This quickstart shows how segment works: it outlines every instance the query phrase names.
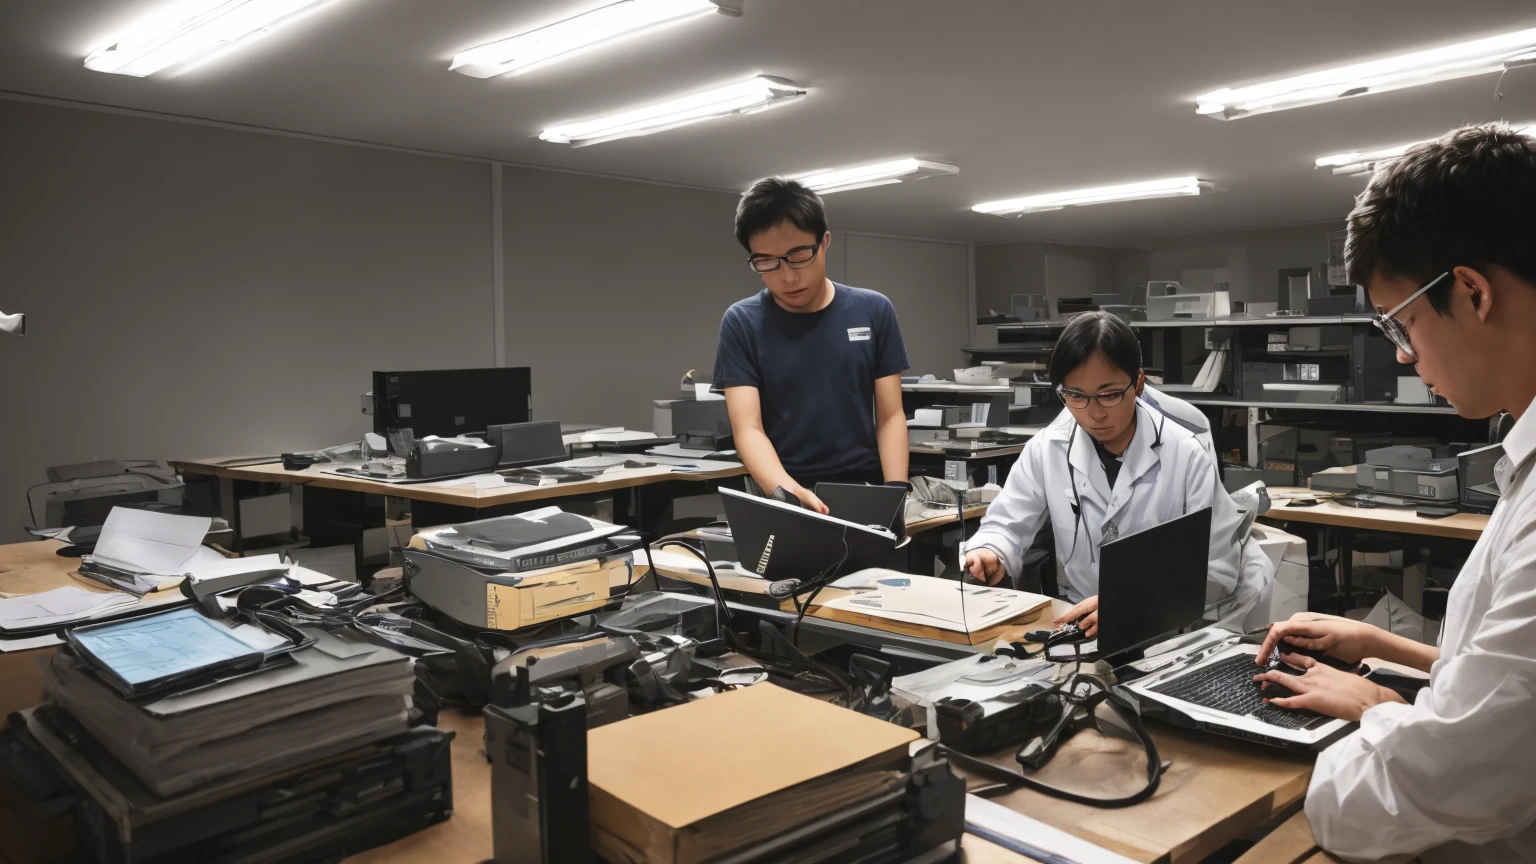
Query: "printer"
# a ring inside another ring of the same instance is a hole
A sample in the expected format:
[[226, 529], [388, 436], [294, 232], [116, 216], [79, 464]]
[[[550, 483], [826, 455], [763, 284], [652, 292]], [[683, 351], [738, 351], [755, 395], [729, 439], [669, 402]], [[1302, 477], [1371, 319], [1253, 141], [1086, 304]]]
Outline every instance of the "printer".
[[435, 611], [471, 628], [511, 631], [595, 611], [608, 605], [631, 582], [632, 564], [628, 545], [611, 539], [626, 529], [597, 519], [548, 507], [524, 513], [429, 529], [415, 535], [404, 551], [403, 577], [409, 592]]
[[1429, 447], [1398, 445], [1367, 451], [1365, 462], [1356, 468], [1356, 482], [1359, 490], [1412, 499], [1454, 505], [1459, 499], [1457, 458], [1437, 456]]

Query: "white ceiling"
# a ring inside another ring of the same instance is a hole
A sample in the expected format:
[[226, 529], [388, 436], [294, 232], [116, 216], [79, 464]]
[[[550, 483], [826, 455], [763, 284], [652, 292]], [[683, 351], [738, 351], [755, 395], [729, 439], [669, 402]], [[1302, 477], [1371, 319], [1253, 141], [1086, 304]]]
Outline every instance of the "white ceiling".
[[[742, 189], [754, 178], [910, 155], [957, 164], [959, 176], [831, 195], [829, 205], [840, 226], [896, 234], [979, 241], [1020, 239], [1143, 246], [1154, 236], [1341, 218], [1363, 182], [1312, 170], [1312, 159], [1331, 152], [1415, 140], [1472, 120], [1536, 121], [1536, 68], [1510, 73], [1496, 105], [1493, 75], [1227, 122], [1195, 116], [1191, 97], [1222, 86], [1249, 83], [1355, 60], [1536, 26], [1536, 7], [1527, 0], [1162, 0], [747, 0], [745, 18], [710, 16], [518, 77], [479, 81], [446, 71], [455, 52], [605, 4], [600, 0], [338, 0], [274, 35], [179, 77], [136, 79], [86, 71], [81, 60], [90, 49], [113, 39], [167, 0], [0, 0], [0, 90], [486, 158], [726, 190]], [[535, 139], [542, 127], [757, 74], [785, 76], [813, 91], [797, 105], [577, 150]], [[1209, 197], [1106, 205], [1005, 220], [968, 212], [975, 202], [1068, 188], [1187, 174], [1213, 181], [1229, 191]]]

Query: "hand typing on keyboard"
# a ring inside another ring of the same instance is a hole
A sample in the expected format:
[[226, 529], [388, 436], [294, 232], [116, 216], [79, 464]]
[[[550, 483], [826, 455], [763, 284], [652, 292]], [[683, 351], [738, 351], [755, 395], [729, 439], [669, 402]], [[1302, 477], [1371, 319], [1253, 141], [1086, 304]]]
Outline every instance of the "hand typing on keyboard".
[[1252, 678], [1261, 685], [1265, 703], [1280, 708], [1305, 710], [1350, 721], [1358, 721], [1365, 711], [1376, 705], [1391, 701], [1404, 702], [1396, 692], [1376, 684], [1359, 675], [1335, 669], [1312, 658], [1293, 654], [1282, 654], [1278, 658], [1280, 666], [1273, 666]]

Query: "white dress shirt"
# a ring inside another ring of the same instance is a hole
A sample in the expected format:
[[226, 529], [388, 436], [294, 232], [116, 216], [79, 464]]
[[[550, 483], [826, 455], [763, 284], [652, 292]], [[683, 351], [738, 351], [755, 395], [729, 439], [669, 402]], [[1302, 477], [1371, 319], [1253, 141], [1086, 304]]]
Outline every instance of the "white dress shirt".
[[1359, 730], [1330, 747], [1317, 761], [1305, 807], [1320, 847], [1349, 860], [1405, 859], [1417, 854], [1426, 864], [1536, 862], [1536, 480], [1532, 479], [1536, 438], [1535, 401], [1506, 438], [1496, 478], [1502, 494], [1487, 527], [1451, 589], [1441, 640], [1441, 655], [1431, 669], [1430, 685], [1419, 693], [1413, 705], [1389, 702], [1364, 713]]

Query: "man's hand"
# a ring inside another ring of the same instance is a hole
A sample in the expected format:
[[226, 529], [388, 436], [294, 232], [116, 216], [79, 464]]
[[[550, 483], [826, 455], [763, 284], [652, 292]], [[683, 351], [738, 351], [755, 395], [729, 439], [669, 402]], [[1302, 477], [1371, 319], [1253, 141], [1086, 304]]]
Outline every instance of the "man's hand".
[[811, 491], [797, 484], [788, 490], [793, 495], [801, 502], [802, 506], [809, 508], [820, 514], [825, 515], [829, 514], [829, 508]]
[[1096, 636], [1098, 625], [1098, 616], [1099, 598], [1097, 594], [1075, 605], [1054, 622], [1054, 626], [1060, 627], [1075, 621], [1085, 636], [1092, 638]]
[[1278, 647], [1285, 652], [1282, 640], [1297, 647], [1323, 652], [1349, 663], [1359, 662], [1367, 657], [1383, 657], [1383, 631], [1374, 626], [1346, 618], [1309, 612], [1299, 612], [1286, 621], [1272, 624], [1256, 658], [1257, 665], [1267, 665], [1274, 650]]
[[982, 547], [965, 554], [963, 571], [979, 581], [989, 585], [994, 585], [999, 583], [1005, 575], [1004, 567], [996, 553], [991, 549]]
[[1312, 710], [1317, 713], [1350, 721], [1359, 721], [1364, 712], [1375, 705], [1391, 702], [1404, 702], [1401, 696], [1391, 689], [1375, 684], [1362, 676], [1340, 671], [1303, 655], [1282, 654], [1282, 662], [1306, 671], [1298, 677], [1274, 670], [1259, 673], [1254, 679], [1266, 690], [1275, 685], [1288, 689], [1296, 695], [1265, 700], [1280, 708]]

